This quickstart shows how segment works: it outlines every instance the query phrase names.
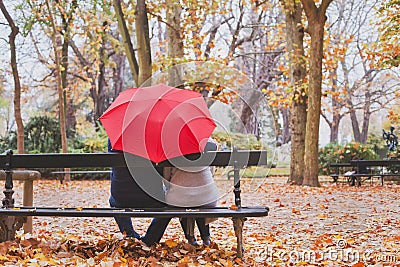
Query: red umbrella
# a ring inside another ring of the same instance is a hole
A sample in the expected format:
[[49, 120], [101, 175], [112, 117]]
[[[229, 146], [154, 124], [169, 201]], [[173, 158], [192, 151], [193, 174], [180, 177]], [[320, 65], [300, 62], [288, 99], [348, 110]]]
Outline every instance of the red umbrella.
[[179, 89], [162, 84], [149, 87], [127, 89], [120, 94], [103, 114], [100, 119], [111, 141], [112, 148], [147, 158], [156, 163], [160, 162], [167, 159], [179, 156], [203, 151], [207, 141], [216, 126], [212, 118], [205, 102], [201, 94], [193, 91]]

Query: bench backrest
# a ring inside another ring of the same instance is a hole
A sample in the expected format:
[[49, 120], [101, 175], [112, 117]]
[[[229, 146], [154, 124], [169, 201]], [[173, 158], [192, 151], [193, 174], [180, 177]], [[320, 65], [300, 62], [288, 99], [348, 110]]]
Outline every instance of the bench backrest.
[[216, 151], [192, 154], [175, 158], [159, 163], [155, 165], [148, 160], [141, 157], [126, 153], [92, 153], [36, 154], [17, 154], [13, 155], [12, 151], [8, 151], [6, 155], [0, 155], [0, 166], [4, 166], [6, 177], [3, 205], [5, 207], [13, 207], [14, 200], [12, 198], [13, 191], [12, 174], [12, 170], [18, 168], [79, 168], [102, 167], [149, 167], [154, 166], [161, 167], [180, 166], [184, 167], [195, 166], [234, 166], [234, 183], [235, 205], [241, 208], [240, 185], [239, 169], [248, 166], [256, 166], [267, 165], [267, 152], [259, 150], [238, 150], [234, 149], [233, 151]]
[[379, 167], [390, 166], [400, 166], [400, 160], [353, 160], [349, 162], [352, 166], [361, 167], [371, 167], [375, 166]]
[[236, 166], [240, 168], [248, 166], [256, 166], [267, 165], [267, 152], [262, 150], [240, 150], [236, 151], [217, 151], [192, 154], [184, 157], [180, 157], [161, 162], [156, 165], [141, 157], [126, 153], [70, 153], [60, 154], [56, 153], [44, 154], [24, 154], [0, 155], [0, 166], [4, 166], [5, 169], [26, 168], [74, 168], [107, 167], [124, 167], [128, 166], [145, 167], [151, 164], [158, 167], [183, 166]]

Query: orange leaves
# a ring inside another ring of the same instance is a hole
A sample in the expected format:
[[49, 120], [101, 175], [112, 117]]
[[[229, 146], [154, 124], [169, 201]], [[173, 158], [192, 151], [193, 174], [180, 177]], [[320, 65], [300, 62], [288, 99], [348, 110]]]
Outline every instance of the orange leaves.
[[229, 208], [229, 209], [234, 210], [238, 210], [238, 207], [235, 205], [231, 205]]
[[0, 243], [0, 265], [6, 262], [9, 264], [19, 262], [23, 262], [25, 258], [30, 258], [35, 259], [34, 262], [40, 262], [40, 266], [111, 266], [115, 267], [122, 266], [145, 266], [160, 267], [165, 266], [165, 261], [170, 262], [175, 262], [179, 266], [205, 265], [214, 266], [215, 261], [220, 266], [233, 266], [235, 261], [235, 254], [228, 251], [220, 250], [215, 244], [208, 248], [204, 247], [194, 247], [189, 245], [185, 242], [177, 242], [168, 240], [150, 248], [145, 249], [138, 241], [113, 239], [111, 240], [99, 240], [98, 242], [88, 241], [75, 241], [71, 240], [61, 241], [53, 240], [46, 238], [40, 241], [33, 238]]
[[166, 240], [165, 243], [169, 248], [177, 247], [178, 243], [174, 241], [169, 239], [170, 240]]
[[[274, 184], [262, 184], [263, 190], [242, 192], [243, 205], [257, 205], [267, 203], [271, 211], [269, 216], [260, 218], [248, 218], [244, 225], [244, 259], [236, 258], [236, 238], [230, 218], [221, 218], [211, 224], [211, 237], [214, 243], [211, 247], [195, 247], [188, 244], [184, 239], [179, 220], [173, 219], [167, 229], [161, 243], [149, 248], [134, 240], [118, 240], [114, 235], [118, 230], [112, 218], [100, 218], [98, 222], [91, 219], [72, 219], [72, 223], [66, 222], [64, 217], [55, 219], [46, 217], [34, 218], [34, 229], [38, 236], [18, 236], [16, 241], [0, 243], [0, 266], [7, 262], [11, 265], [24, 266], [23, 261], [41, 261], [42, 266], [86, 266], [94, 262], [96, 266], [232, 266], [386, 266], [392, 266], [390, 260], [395, 259], [399, 248], [400, 236], [396, 231], [400, 221], [393, 211], [398, 211], [399, 184], [376, 186], [367, 184], [359, 188], [342, 185], [323, 184], [322, 188], [317, 188], [283, 185], [284, 177], [275, 177]], [[58, 200], [65, 206], [89, 206], [87, 201], [100, 207], [106, 205], [109, 194], [109, 181], [74, 181], [65, 186], [56, 181], [37, 181], [35, 188], [40, 194], [35, 192], [35, 202], [39, 204]], [[145, 232], [152, 219], [133, 219], [134, 227], [141, 234]], [[225, 188], [232, 185], [226, 178], [217, 181], [218, 186]], [[221, 199], [221, 204], [228, 208], [232, 203], [233, 198]], [[22, 184], [15, 184], [16, 195], [21, 192]], [[305, 255], [313, 255], [315, 260], [301, 257]], [[344, 256], [355, 257], [359, 255], [360, 259], [349, 259]], [[200, 238], [196, 230], [195, 235], [201, 243]], [[93, 198], [93, 191], [99, 197]]]
[[292, 208], [292, 213], [295, 214], [300, 214], [300, 210], [298, 209]]
[[328, 207], [323, 204], [320, 204], [319, 208], [320, 207], [322, 209], [328, 209]]

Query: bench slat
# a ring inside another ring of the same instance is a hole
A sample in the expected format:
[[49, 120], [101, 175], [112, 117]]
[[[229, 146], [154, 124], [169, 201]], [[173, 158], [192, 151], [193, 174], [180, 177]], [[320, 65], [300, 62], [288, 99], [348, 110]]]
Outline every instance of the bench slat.
[[227, 207], [220, 207], [195, 209], [153, 208], [146, 209], [102, 208], [74, 208], [52, 207], [26, 207], [4, 208], [0, 208], [0, 215], [15, 216], [50, 216], [73, 217], [113, 217], [117, 216], [126, 217], [144, 217], [148, 218], [157, 217], [193, 217], [251, 217], [258, 217], [267, 216], [269, 211], [269, 207], [254, 206], [256, 207], [242, 207], [238, 209], [231, 209]]
[[[48, 154], [16, 154], [12, 155], [11, 168], [82, 168], [119, 167], [132, 166], [139, 167], [149, 167], [151, 163], [147, 160], [138, 156], [126, 153], [50, 153]], [[237, 166], [248, 166], [267, 165], [267, 151], [263, 150], [240, 150], [236, 152], [228, 151], [216, 151], [192, 154], [185, 157], [179, 157], [158, 163], [157, 167], [186, 166], [233, 166], [237, 160]], [[0, 166], [5, 166], [7, 162], [7, 155], [0, 155]]]

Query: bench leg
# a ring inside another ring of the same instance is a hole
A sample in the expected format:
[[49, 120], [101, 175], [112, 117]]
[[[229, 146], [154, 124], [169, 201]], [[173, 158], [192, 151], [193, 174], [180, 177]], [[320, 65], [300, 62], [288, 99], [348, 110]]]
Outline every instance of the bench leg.
[[234, 229], [237, 240], [237, 257], [242, 259], [244, 250], [243, 243], [243, 230], [244, 220], [245, 222], [246, 218], [232, 218], [233, 222]]
[[0, 216], [0, 242], [2, 242], [15, 239], [15, 232], [22, 227], [22, 225], [26, 222], [27, 218], [25, 217], [5, 216]]
[[356, 184], [357, 186], [361, 186], [362, 182], [362, 181], [361, 177], [357, 177], [356, 180]]
[[[28, 179], [24, 181], [23, 198], [23, 206], [33, 206], [33, 181], [32, 179]], [[24, 232], [27, 233], [32, 233], [32, 217], [28, 217], [27, 220], [27, 221], [24, 225]]]

